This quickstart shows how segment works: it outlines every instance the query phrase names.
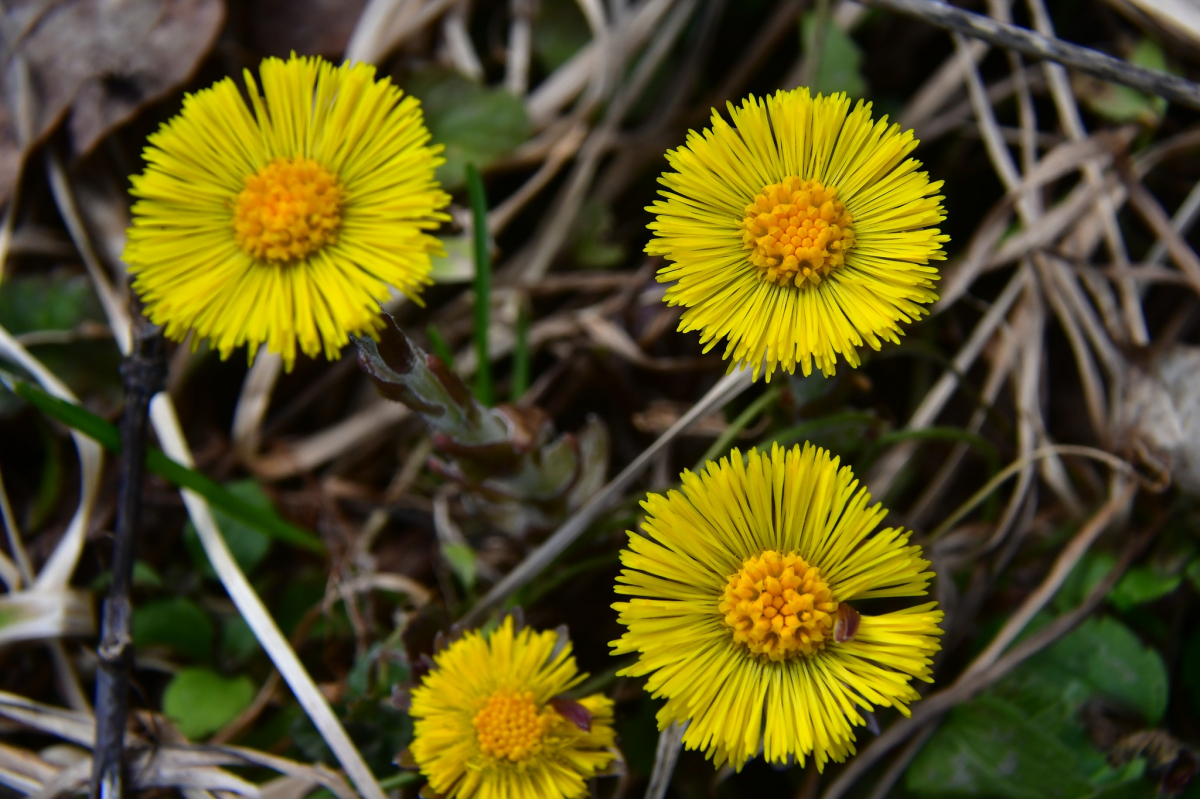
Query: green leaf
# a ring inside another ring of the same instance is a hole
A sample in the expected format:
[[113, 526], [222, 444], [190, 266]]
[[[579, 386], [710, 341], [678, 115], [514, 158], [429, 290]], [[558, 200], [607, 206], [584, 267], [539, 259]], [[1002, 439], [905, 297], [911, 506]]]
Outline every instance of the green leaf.
[[548, 71], [553, 71], [567, 61], [589, 41], [592, 35], [586, 19], [575, 2], [568, 0], [551, 1], [539, 3], [538, 15], [533, 26], [533, 50], [541, 66]]
[[1033, 799], [1088, 796], [1092, 787], [1079, 773], [1079, 758], [1074, 751], [1046, 732], [1022, 709], [998, 697], [985, 695], [955, 710], [924, 747], [907, 771], [907, 785], [910, 791], [931, 796], [964, 796], [971, 795]]
[[1193, 710], [1197, 717], [1200, 717], [1200, 628], [1195, 628], [1191, 636], [1183, 646], [1181, 656], [1180, 680], [1186, 691], [1190, 696]]
[[[243, 571], [248, 574], [252, 573], [267, 554], [271, 545], [271, 539], [256, 528], [214, 506], [213, 516], [234, 558]], [[250, 506], [274, 515], [274, 508], [270, 499], [254, 480], [243, 480], [230, 483], [225, 486], [230, 494], [240, 499]], [[217, 576], [209, 561], [193, 524], [189, 520], [184, 529], [185, 542], [201, 574], [215, 580]]]
[[416, 73], [407, 82], [406, 90], [421, 100], [427, 125], [432, 135], [433, 142], [444, 145], [445, 163], [437, 169], [437, 178], [447, 190], [454, 190], [464, 185], [466, 164], [472, 163], [482, 170], [506, 155], [526, 140], [530, 126], [524, 103], [517, 97], [501, 87], [491, 88], [483, 86], [456, 73], [437, 68], [429, 68]]
[[579, 266], [591, 269], [607, 269], [618, 265], [626, 259], [626, 248], [620, 243], [611, 241], [615, 218], [609, 205], [601, 200], [593, 198], [584, 203], [574, 221], [570, 235], [573, 258]]
[[1090, 619], [1056, 645], [1030, 659], [1024, 669], [1056, 681], [1070, 692], [1087, 693], [1102, 696], [1131, 710], [1138, 711], [1149, 725], [1157, 724], [1167, 707], [1168, 691], [1167, 671], [1162, 658], [1156, 650], [1145, 646], [1129, 628], [1114, 618], [1106, 617]]
[[1054, 607], [1058, 610], [1064, 612], [1079, 605], [1111, 570], [1117, 559], [1111, 554], [1089, 552], [1084, 555], [1071, 571], [1063, 585], [1053, 600]]
[[431, 270], [429, 276], [435, 283], [445, 283], [450, 284], [472, 282], [475, 276], [474, 245], [473, 239], [464, 235], [438, 237], [446, 255], [431, 254]]
[[[867, 86], [859, 71], [863, 55], [856, 42], [834, 22], [831, 16], [827, 16], [825, 29], [822, 34], [819, 54], [820, 60], [810, 88], [814, 94], [823, 93], [846, 92], [852, 99], [864, 97]], [[817, 11], [804, 14], [801, 22], [803, 42], [806, 46], [806, 52], [811, 52], [817, 21]]]
[[372, 645], [367, 652], [357, 658], [346, 678], [347, 695], [350, 700], [369, 699], [387, 699], [393, 686], [408, 680], [409, 674], [404, 654], [393, 647], [386, 640]]
[[1200, 556], [1190, 562], [1186, 568], [1185, 573], [1194, 590], [1200, 594]]
[[203, 668], [190, 668], [179, 671], [167, 687], [163, 697], [163, 712], [177, 724], [183, 734], [190, 739], [198, 739], [219, 730], [233, 720], [253, 701], [256, 691], [254, 682], [245, 675], [227, 678], [211, 670]]
[[221, 629], [221, 638], [219, 647], [222, 659], [226, 663], [243, 663], [259, 651], [261, 647], [251, 628], [240, 615], [231, 615], [224, 619]]
[[[1137, 122], [1148, 127], [1157, 127], [1166, 111], [1168, 103], [1163, 97], [1146, 95], [1125, 85], [1097, 81], [1086, 83], [1088, 89], [1082, 95], [1093, 111], [1113, 121], [1120, 122]], [[1133, 64], [1162, 72], [1169, 72], [1164, 52], [1156, 43], [1149, 39], [1142, 39], [1127, 59]]]
[[14, 335], [35, 331], [70, 330], [85, 321], [101, 321], [104, 316], [87, 275], [52, 273], [36, 273], [7, 277], [0, 288], [0, 324]]
[[[163, 583], [161, 577], [153, 567], [141, 560], [135, 560], [133, 567], [132, 582], [133, 586], [141, 588], [163, 588]], [[112, 571], [105, 571], [96, 577], [89, 586], [92, 591], [101, 592], [107, 589], [112, 583]]]
[[447, 563], [463, 585], [469, 591], [474, 587], [477, 571], [476, 555], [473, 549], [468, 545], [451, 543], [442, 546], [441, 551]]
[[1050, 648], [1032, 658], [979, 698], [956, 709], [929, 741], [908, 771], [909, 789], [922, 795], [941, 796], [975, 795], [1037, 799], [1041, 797], [1090, 797], [1103, 788], [1105, 797], [1141, 796], [1140, 788], [1120, 786], [1140, 780], [1140, 767], [1112, 768], [1091, 741], [1079, 717], [1084, 704], [1098, 697], [1142, 715], [1149, 727], [1157, 723], [1166, 709], [1167, 677], [1164, 662], [1155, 650], [1144, 647], [1133, 632], [1114, 618], [1091, 619]]
[[206, 613], [194, 603], [183, 597], [150, 602], [135, 608], [133, 615], [133, 631], [135, 646], [163, 645], [194, 661], [207, 661], [211, 655], [213, 639], [213, 626]]
[[1120, 610], [1127, 611], [1139, 605], [1154, 601], [1175, 591], [1181, 583], [1183, 578], [1181, 574], [1164, 574], [1152, 566], [1140, 566], [1129, 569], [1108, 596], [1109, 601]]
[[[146, 466], [148, 470], [165, 478], [180, 487], [190, 489], [208, 500], [213, 507], [250, 524], [268, 535], [318, 553], [324, 552], [324, 544], [312, 534], [288, 523], [273, 513], [266, 513], [234, 495], [206, 476], [167, 457], [162, 451], [154, 447], [147, 447]], [[112, 452], [120, 453], [120, 435], [117, 427], [78, 405], [52, 396], [31, 383], [0, 369], [0, 382], [17, 395], [48, 415], [82, 433]]]
[[465, 169], [472, 220], [475, 266], [474, 285], [474, 320], [473, 337], [478, 361], [474, 382], [474, 392], [480, 403], [486, 406], [494, 405], [494, 392], [489, 351], [490, 311], [491, 284], [492, 280], [487, 217], [488, 211], [486, 192], [481, 176], [474, 163], [468, 162]]

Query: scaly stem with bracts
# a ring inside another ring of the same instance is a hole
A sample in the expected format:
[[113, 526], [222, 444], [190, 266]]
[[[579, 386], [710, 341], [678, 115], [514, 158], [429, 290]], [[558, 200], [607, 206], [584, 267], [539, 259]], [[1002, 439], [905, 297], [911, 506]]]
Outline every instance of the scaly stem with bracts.
[[148, 403], [160, 387], [164, 376], [161, 335], [141, 314], [139, 302], [134, 298], [135, 330], [133, 351], [120, 367], [126, 402], [121, 422], [121, 445], [119, 493], [116, 517], [111, 587], [103, 608], [96, 688], [96, 730], [93, 762], [92, 799], [118, 799], [125, 794], [123, 753], [132, 649], [131, 608], [130, 594], [134, 557], [135, 537], [139, 522], [145, 457]]

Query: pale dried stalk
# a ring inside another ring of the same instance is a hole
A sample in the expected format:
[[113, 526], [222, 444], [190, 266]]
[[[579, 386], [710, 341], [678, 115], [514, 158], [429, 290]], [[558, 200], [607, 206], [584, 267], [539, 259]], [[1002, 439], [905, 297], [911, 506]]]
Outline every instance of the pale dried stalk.
[[457, 0], [370, 0], [359, 19], [345, 51], [345, 59], [351, 62], [378, 63], [412, 36], [446, 12]]
[[530, 250], [518, 257], [526, 263], [522, 273], [523, 282], [533, 282], [545, 274], [564, 243], [595, 176], [601, 158], [608, 148], [630, 106], [638, 99], [690, 19], [697, 0], [681, 0], [670, 16], [658, 30], [632, 75], [609, 106], [603, 121], [582, 145], [578, 159], [563, 189], [554, 202], [554, 211], [541, 227]]
[[[992, 363], [980, 397], [986, 406], [975, 409], [965, 429], [972, 433], [978, 433], [988, 416], [988, 409], [993, 406], [1001, 388], [1010, 375], [1014, 365], [1017, 340], [1011, 331], [1003, 324], [998, 330], [997, 336], [1001, 339], [1000, 345], [992, 356]], [[959, 465], [962, 459], [971, 449], [966, 442], [958, 442], [933, 479], [907, 513], [906, 525], [918, 529], [922, 527], [925, 519], [952, 480], [960, 474]]]
[[[1084, 164], [1084, 175], [1088, 185], [1099, 191], [1095, 207], [1100, 218], [1110, 255], [1117, 266], [1129, 266], [1128, 252], [1117, 221], [1115, 208], [1107, 192], [1101, 190], [1105, 181], [1101, 164], [1093, 159]], [[1076, 141], [1083, 139], [1087, 135], [1068, 75], [1063, 67], [1052, 62], [1045, 62], [1043, 66], [1062, 126], [1070, 139]], [[1129, 334], [1136, 345], [1148, 343], [1148, 335], [1138, 293], [1132, 280], [1124, 279], [1117, 282], [1122, 300], [1122, 307]], [[1042, 0], [1026, 0], [1038, 32], [1046, 36], [1054, 36], [1053, 25]]]
[[[199, 495], [187, 490], [180, 491], [205, 551], [230, 597], [292, 691], [361, 794], [368, 799], [385, 799], [385, 795], [324, 697], [235, 561], [216, 524], [208, 505]], [[193, 465], [191, 454], [169, 396], [161, 392], [152, 399], [150, 413], [163, 450], [169, 457], [189, 467]]]
[[1107, 439], [1107, 424], [1108, 412], [1103, 387], [1095, 361], [1073, 312], [1063, 298], [1062, 283], [1073, 278], [1059, 275], [1059, 270], [1045, 258], [1036, 253], [1032, 257], [1045, 296], [1066, 335], [1077, 365], [1084, 394], [1084, 403], [1093, 429], [1102, 440]]
[[[66, 531], [34, 582], [34, 589], [61, 589], [69, 583], [82, 552], [87, 526], [98, 493], [102, 464], [102, 451], [97, 443], [75, 431], [70, 432], [75, 444], [80, 464], [80, 486], [79, 503]], [[78, 404], [78, 400], [64, 384], [35, 358], [0, 325], [0, 357], [17, 364], [29, 372], [41, 387], [54, 397]]]
[[235, 410], [231, 430], [232, 441], [235, 453], [245, 462], [250, 462], [257, 453], [260, 444], [262, 425], [267, 413], [274, 387], [283, 370], [283, 359], [278, 353], [260, 351], [244, 379]]
[[0, 520], [4, 524], [10, 551], [13, 555], [12, 568], [14, 573], [9, 575], [5, 580], [11, 591], [19, 590], [24, 585], [32, 584], [34, 577], [34, 571], [14, 516], [4, 483], [2, 474], [0, 474]]
[[528, 90], [529, 72], [532, 53], [532, 32], [533, 0], [510, 0], [510, 13], [511, 17], [506, 57], [505, 87], [516, 96], [523, 97]]
[[545, 186], [549, 184], [568, 161], [575, 156], [587, 136], [588, 128], [583, 122], [576, 122], [554, 143], [541, 167], [515, 192], [488, 213], [488, 227], [493, 237], [501, 232], [512, 220]]
[[279, 452], [257, 459], [250, 464], [255, 474], [268, 479], [278, 480], [308, 471], [332, 460], [341, 454], [377, 438], [383, 432], [408, 416], [408, 408], [373, 396], [366, 407], [338, 423], [296, 443]]
[[[1189, 193], [1183, 202], [1172, 216], [1170, 222], [1171, 228], [1181, 235], [1185, 235], [1200, 214], [1200, 182], [1198, 182]], [[1144, 260], [1144, 265], [1151, 267], [1160, 265], [1167, 256], [1168, 248], [1166, 241], [1160, 237], [1154, 243]]]
[[[933, 118], [935, 113], [944, 107], [963, 85], [964, 75], [961, 53], [956, 52], [950, 55], [933, 74], [909, 100], [897, 117], [897, 121], [905, 128], [914, 128], [920, 136], [926, 124]], [[988, 44], [979, 40], [972, 40], [968, 46], [968, 54], [973, 63], [977, 64], [988, 51]]]
[[[536, 130], [544, 127], [554, 120], [561, 110], [582, 91], [598, 68], [603, 68], [605, 42], [593, 40], [540, 84], [527, 96], [526, 107], [531, 122]], [[645, 0], [628, 12], [617, 29], [609, 31], [608, 40], [619, 40], [627, 51], [640, 47], [658, 28], [661, 19], [676, 0]]]
[[679, 757], [682, 745], [682, 740], [687, 728], [687, 723], [673, 722], [660, 732], [656, 747], [655, 762], [644, 799], [663, 799], [668, 788]]
[[1161, 205], [1128, 168], [1121, 168], [1119, 171], [1126, 188], [1130, 202], [1141, 217], [1164, 243], [1171, 258], [1179, 268], [1195, 291], [1200, 295], [1200, 257], [1175, 229]]
[[[997, 123], [976, 66], [970, 59], [965, 38], [955, 32], [954, 37], [967, 81], [968, 92], [976, 117], [984, 134], [987, 150], [997, 173], [1010, 192], [1021, 186], [1021, 177], [1010, 153], [999, 137]], [[1030, 294], [1030, 309], [1035, 312], [1039, 321], [1033, 327], [1037, 330], [1036, 339], [1031, 339], [1028, 353], [1019, 372], [1023, 386], [1017, 392], [1019, 416], [1018, 423], [1019, 440], [1023, 454], [1033, 449], [1036, 440], [1045, 438], [1046, 432], [1038, 403], [1037, 390], [1040, 380], [1040, 367], [1042, 355], [1042, 312], [1038, 299]], [[1073, 512], [1081, 511], [1081, 504], [1071, 488], [1060, 460], [1052, 457], [1042, 462], [1043, 474], [1050, 486]], [[1018, 490], [1014, 494], [994, 537], [996, 541], [1001, 540], [1024, 498], [1024, 491], [1028, 489], [1029, 481], [1022, 475]], [[1040, 217], [1040, 204], [1035, 200], [1032, 192], [1025, 192], [1017, 196], [1016, 205], [1018, 213], [1027, 228]], [[1097, 418], [1098, 431], [1103, 431], [1104, 415]], [[1034, 425], [1031, 438], [1028, 424]], [[1086, 367], [1081, 365], [1081, 373], [1086, 374]]]
[[53, 148], [47, 148], [47, 175], [56, 204], [70, 235], [94, 285], [99, 300], [108, 319], [119, 350], [123, 356], [129, 355], [132, 347], [131, 320], [124, 298], [112, 285], [90, 241], [80, 214], [61, 159]]
[[1040, 59], [1058, 62], [1108, 81], [1113, 81], [1196, 108], [1200, 108], [1200, 85], [1167, 73], [1136, 66], [1093, 50], [1034, 33], [1026, 29], [997, 22], [987, 17], [965, 11], [935, 0], [864, 0], [865, 4], [904, 13], [972, 37], [986, 40], [995, 45]]
[[[953, 360], [953, 370], [947, 370], [928, 392], [905, 426], [905, 429], [922, 429], [931, 425], [952, 395], [961, 378], [974, 362], [1021, 293], [1028, 278], [1028, 272], [1023, 268], [1017, 271], [974, 329]], [[892, 448], [873, 466], [864, 482], [878, 495], [882, 496], [908, 461], [915, 447], [914, 442], [908, 441]]]
[[993, 665], [1039, 611], [1043, 609], [1058, 591], [1076, 565], [1111, 522], [1126, 506], [1136, 492], [1138, 484], [1130, 483], [1104, 505], [1077, 533], [1057, 557], [1049, 573], [1035, 591], [1028, 596], [1016, 613], [1011, 616], [985, 649], [964, 670], [959, 679], [965, 679]]
[[1020, 198], [1034, 193], [1043, 186], [1077, 169], [1091, 157], [1109, 161], [1117, 149], [1124, 146], [1125, 138], [1100, 132], [1082, 141], [1062, 144], [1051, 151], [996, 204], [978, 227], [967, 249], [966, 254], [953, 270], [948, 270], [940, 290], [941, 297], [934, 307], [934, 313], [940, 313], [962, 296], [977, 277], [985, 271], [1010, 263], [1058, 239], [1067, 228], [1083, 215], [1094, 200], [1095, 191], [1086, 186], [1078, 187], [1047, 213], [1041, 214], [1021, 231], [1007, 239], [999, 250], [995, 249], [1008, 227], [1012, 209]]
[[469, 4], [468, 0], [461, 0], [443, 17], [443, 40], [451, 62], [459, 73], [471, 80], [482, 81], [484, 77], [484, 71], [469, 34], [467, 23]]
[[735, 398], [752, 384], [752, 370], [740, 369], [724, 377], [665, 433], [646, 449], [574, 514], [553, 534], [498, 583], [463, 616], [462, 625], [469, 627], [480, 623], [486, 613], [533, 579], [569, 547], [587, 528], [592, 522], [613, 505], [654, 461], [659, 453], [692, 424]]

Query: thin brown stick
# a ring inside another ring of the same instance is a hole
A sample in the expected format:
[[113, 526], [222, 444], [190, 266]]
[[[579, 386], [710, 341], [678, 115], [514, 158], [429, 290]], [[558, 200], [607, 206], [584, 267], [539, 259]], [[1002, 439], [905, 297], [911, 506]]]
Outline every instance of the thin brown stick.
[[1130, 202], [1141, 217], [1164, 243], [1172, 259], [1180, 269], [1193, 289], [1200, 295], [1200, 257], [1174, 228], [1169, 217], [1158, 201], [1145, 187], [1136, 176], [1128, 161], [1119, 159], [1117, 163], [1118, 171], [1128, 193]]
[[163, 346], [160, 330], [145, 320], [135, 297], [133, 319], [136, 325], [133, 350], [120, 369], [126, 398], [120, 429], [122, 449], [111, 588], [103, 606], [101, 639], [97, 649], [96, 720], [91, 793], [93, 799], [120, 799], [126, 792], [125, 734], [129, 684], [133, 658], [131, 589], [135, 546], [140, 517], [149, 401], [160, 388], [164, 375]]
[[1200, 85], [1169, 74], [1136, 66], [1090, 49], [1038, 34], [1027, 29], [1003, 23], [932, 0], [862, 0], [864, 4], [901, 13], [1038, 59], [1053, 61], [1103, 79], [1115, 82], [1195, 108], [1200, 108]]

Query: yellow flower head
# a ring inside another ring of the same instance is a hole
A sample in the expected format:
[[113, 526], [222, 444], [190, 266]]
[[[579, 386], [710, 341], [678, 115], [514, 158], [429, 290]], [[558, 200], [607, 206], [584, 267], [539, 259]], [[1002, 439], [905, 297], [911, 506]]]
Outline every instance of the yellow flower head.
[[599, 693], [573, 702], [559, 696], [582, 682], [588, 675], [579, 673], [569, 644], [553, 632], [516, 631], [510, 616], [488, 637], [471, 631], [435, 656], [435, 667], [412, 693], [410, 716], [415, 720], [411, 754], [434, 791], [451, 799], [566, 799], [587, 794], [586, 780], [604, 771], [615, 762], [612, 701]]
[[374, 331], [380, 306], [392, 286], [413, 299], [429, 280], [430, 254], [440, 247], [428, 232], [448, 217], [438, 211], [450, 201], [433, 178], [441, 148], [431, 146], [419, 104], [386, 79], [376, 82], [374, 67], [362, 64], [335, 66], [318, 58], [287, 59], [267, 58], [260, 67], [261, 89], [248, 69], [245, 75], [249, 106], [231, 78], [186, 97], [182, 111], [148, 139], [145, 172], [132, 178], [133, 218], [124, 257], [151, 320], [177, 341], [193, 329], [199, 338], [210, 338], [223, 358], [245, 343], [252, 358], [262, 343], [292, 366], [298, 348], [308, 355], [335, 357], [350, 335]]
[[866, 343], [879, 350], [882, 339], [896, 342], [900, 321], [909, 322], [926, 312], [919, 304], [933, 302], [937, 270], [928, 262], [945, 259], [941, 244], [949, 239], [933, 226], [945, 219], [939, 182], [931, 183], [916, 160], [905, 158], [917, 145], [912, 132], [871, 119], [871, 104], [860, 101], [852, 112], [846, 94], [811, 97], [806, 87], [759, 99], [751, 96], [738, 108], [728, 105], [732, 126], [714, 109], [711, 129], [689, 133], [685, 146], [666, 154], [673, 171], [662, 174], [662, 198], [646, 209], [658, 215], [649, 227], [656, 234], [645, 250], [671, 261], [658, 272], [660, 282], [675, 281], [665, 294], [669, 304], [685, 306], [679, 330], [699, 330], [707, 351], [726, 338], [725, 358], [771, 376], [778, 365], [792, 374], [799, 363], [805, 376], [816, 366], [827, 375], [834, 374], [838, 353], [854, 368], [861, 362], [856, 349]]
[[782, 763], [812, 755], [819, 769], [831, 758], [839, 762], [854, 751], [852, 726], [866, 723], [860, 711], [889, 705], [908, 715], [907, 704], [919, 698], [910, 683], [913, 676], [928, 682], [942, 614], [932, 602], [879, 615], [861, 615], [850, 603], [874, 598], [924, 595], [932, 575], [918, 545], [909, 545], [910, 533], [891, 528], [874, 532], [887, 513], [859, 486], [850, 469], [811, 445], [787, 451], [776, 444], [769, 455], [752, 449], [745, 460], [738, 450], [698, 475], [685, 470], [681, 490], [646, 498], [644, 536], [630, 533], [616, 592], [633, 598], [613, 605], [628, 631], [613, 644], [615, 655], [638, 652], [639, 661], [619, 674], [649, 677], [646, 690], [667, 700], [658, 715], [659, 726], [689, 721], [683, 744], [704, 751], [718, 766], [728, 761], [738, 769], [761, 749], [768, 762]]

